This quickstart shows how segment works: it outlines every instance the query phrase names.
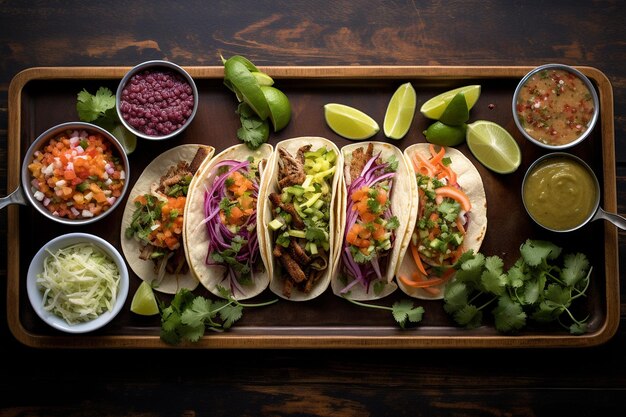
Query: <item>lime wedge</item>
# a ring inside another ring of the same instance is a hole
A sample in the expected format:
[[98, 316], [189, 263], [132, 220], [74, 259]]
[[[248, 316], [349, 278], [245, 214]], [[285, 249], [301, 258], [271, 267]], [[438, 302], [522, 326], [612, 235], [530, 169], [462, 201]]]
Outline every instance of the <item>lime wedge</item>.
[[267, 102], [258, 82], [246, 65], [239, 60], [230, 58], [224, 64], [225, 80], [232, 85], [238, 96], [251, 107], [256, 114], [263, 120], [267, 118], [270, 112]]
[[480, 120], [467, 125], [466, 139], [469, 149], [479, 162], [489, 169], [497, 173], [504, 174], [512, 173], [517, 170], [521, 163], [521, 151], [516, 141], [506, 129], [499, 125], [490, 121]]
[[449, 125], [445, 124], [440, 121], [436, 121], [428, 127], [428, 129], [423, 132], [428, 142], [442, 146], [456, 146], [460, 144], [465, 140], [466, 136], [467, 125], [463, 124], [458, 126]]
[[399, 86], [392, 96], [388, 104], [385, 115], [383, 125], [383, 130], [386, 137], [393, 139], [402, 139], [407, 133], [413, 120], [416, 108], [416, 93], [411, 83], [409, 82]]
[[469, 85], [444, 92], [428, 100], [421, 106], [420, 111], [425, 117], [435, 120], [439, 120], [448, 105], [458, 93], [464, 93], [468, 110], [472, 108], [480, 96], [481, 89], [481, 85]]
[[343, 104], [335, 103], [329, 103], [324, 106], [324, 112], [325, 120], [329, 127], [336, 133], [344, 138], [356, 140], [361, 140], [369, 138], [376, 134], [380, 129], [376, 121], [363, 112], [355, 108]]
[[439, 119], [439, 121], [448, 125], [453, 125], [457, 126], [462, 124], [468, 121], [469, 117], [469, 110], [465, 98], [464, 93], [460, 92], [455, 95], [446, 107]]
[[270, 76], [263, 72], [257, 71], [250, 72], [256, 79], [260, 86], [272, 86], [274, 83], [274, 81]]
[[146, 281], [142, 281], [135, 293], [132, 300], [130, 309], [133, 313], [146, 316], [155, 315], [159, 313], [159, 309], [154, 292], [150, 284]]
[[274, 128], [274, 133], [284, 128], [290, 121], [292, 112], [291, 109], [291, 105], [286, 95], [281, 91], [271, 86], [262, 86], [260, 88], [265, 96], [270, 112], [270, 116], [269, 116]]
[[111, 134], [116, 137], [124, 149], [127, 155], [130, 155], [136, 148], [137, 143], [137, 139], [136, 135], [135, 135], [122, 125], [117, 125], [112, 129]]

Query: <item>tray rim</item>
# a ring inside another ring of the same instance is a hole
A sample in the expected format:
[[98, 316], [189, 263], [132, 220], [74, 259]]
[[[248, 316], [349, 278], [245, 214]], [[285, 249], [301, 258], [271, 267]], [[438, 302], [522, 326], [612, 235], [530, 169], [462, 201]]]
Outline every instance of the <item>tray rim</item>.
[[[410, 334], [385, 336], [320, 335], [249, 335], [232, 332], [206, 335], [196, 343], [171, 346], [161, 341], [159, 336], [115, 335], [96, 336], [92, 335], [68, 336], [38, 335], [28, 331], [19, 320], [20, 289], [19, 234], [19, 207], [8, 206], [7, 258], [7, 318], [10, 330], [17, 340], [27, 346], [37, 348], [95, 348], [200, 349], [204, 348], [225, 349], [286, 349], [309, 348], [339, 349], [478, 348], [528, 348], [589, 347], [604, 344], [614, 336], [618, 329], [620, 318], [619, 291], [618, 239], [617, 227], [604, 223], [605, 257], [606, 319], [596, 332], [579, 336], [565, 334], [480, 336], [474, 335], [446, 336], [419, 335], [419, 330]], [[374, 66], [258, 66], [274, 78], [307, 79], [340, 79], [361, 78], [365, 79], [426, 78], [430, 79], [497, 78], [520, 78], [537, 66]], [[20, 183], [21, 92], [30, 81], [54, 79], [100, 79], [121, 78], [132, 66], [77, 66], [73, 67], [34, 67], [25, 69], [14, 76], [9, 86], [8, 115], [7, 190], [11, 193]], [[604, 73], [595, 67], [574, 66], [596, 83], [601, 105], [602, 161], [614, 161], [603, 165], [603, 209], [616, 212], [617, 208], [615, 161], [613, 92], [610, 82]], [[193, 78], [223, 78], [223, 66], [183, 66]]]

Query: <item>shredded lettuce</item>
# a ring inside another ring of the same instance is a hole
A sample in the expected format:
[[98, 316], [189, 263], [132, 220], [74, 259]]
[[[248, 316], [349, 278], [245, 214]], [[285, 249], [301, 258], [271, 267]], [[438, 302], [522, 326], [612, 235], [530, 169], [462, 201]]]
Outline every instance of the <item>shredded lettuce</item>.
[[49, 254], [44, 261], [44, 271], [37, 276], [37, 285], [43, 293], [43, 306], [45, 310], [49, 311], [62, 318], [69, 324], [73, 324], [89, 321], [112, 309], [116, 301], [120, 278], [120, 272], [115, 262], [107, 254], [97, 247], [88, 243], [78, 243], [58, 250], [54, 252], [47, 250]]

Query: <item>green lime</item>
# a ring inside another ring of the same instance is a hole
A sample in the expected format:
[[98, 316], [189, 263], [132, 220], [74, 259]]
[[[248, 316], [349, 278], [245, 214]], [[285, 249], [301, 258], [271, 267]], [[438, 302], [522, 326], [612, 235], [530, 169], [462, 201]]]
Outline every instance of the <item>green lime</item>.
[[402, 139], [407, 133], [413, 120], [416, 108], [416, 93], [411, 83], [410, 82], [400, 85], [392, 96], [388, 104], [385, 115], [383, 125], [383, 130], [386, 137], [393, 139]]
[[229, 59], [224, 63], [225, 77], [225, 83], [228, 87], [228, 82], [231, 84], [238, 97], [249, 105], [260, 118], [264, 120], [269, 116], [270, 112], [268, 104], [258, 82], [246, 65], [239, 60]]
[[133, 313], [146, 316], [155, 315], [159, 313], [159, 309], [154, 292], [148, 281], [142, 281], [135, 293], [132, 300], [130, 309]]
[[137, 142], [137, 137], [126, 128], [122, 125], [117, 125], [112, 129], [111, 134], [116, 137], [124, 149], [127, 155], [129, 155], [135, 150]]
[[376, 134], [380, 129], [376, 121], [363, 112], [355, 108], [343, 104], [335, 103], [329, 103], [324, 106], [324, 111], [325, 121], [332, 130], [339, 135], [348, 139], [361, 140], [369, 138]]
[[444, 124], [440, 120], [432, 124], [423, 132], [428, 142], [442, 146], [455, 146], [460, 144], [465, 140], [467, 125], [464, 124], [456, 126]]
[[499, 125], [490, 121], [480, 120], [467, 125], [466, 141], [470, 150], [479, 162], [492, 171], [503, 174], [511, 173], [517, 170], [521, 163], [521, 151], [516, 141], [506, 129]]
[[250, 72], [256, 79], [260, 86], [272, 86], [274, 83], [274, 81], [270, 76], [263, 72], [257, 71]]
[[439, 121], [448, 125], [460, 125], [468, 121], [469, 117], [469, 111], [465, 97], [463, 92], [458, 92], [452, 99], [449, 103], [440, 117]]
[[259, 71], [257, 67], [250, 61], [246, 58], [240, 55], [236, 55], [232, 56], [227, 60], [226, 60], [220, 55], [223, 64], [225, 65], [227, 61], [231, 61], [232, 62], [236, 61], [241, 63], [242, 64], [251, 72], [257, 72]]
[[291, 105], [286, 95], [275, 87], [262, 85], [260, 88], [266, 99], [270, 112], [270, 118], [274, 128], [274, 133], [284, 128], [290, 121], [292, 112]]
[[464, 93], [468, 110], [472, 108], [480, 96], [481, 89], [481, 85], [469, 85], [467, 86], [461, 87], [447, 91], [431, 98], [428, 100], [421, 106], [420, 111], [425, 117], [435, 120], [439, 120], [439, 119], [452, 99], [459, 93]]

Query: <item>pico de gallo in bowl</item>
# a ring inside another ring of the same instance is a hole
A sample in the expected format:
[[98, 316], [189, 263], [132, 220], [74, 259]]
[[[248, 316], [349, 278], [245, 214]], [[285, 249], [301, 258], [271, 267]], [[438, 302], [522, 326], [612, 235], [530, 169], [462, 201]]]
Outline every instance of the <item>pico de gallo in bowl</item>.
[[67, 122], [51, 128], [39, 136], [29, 149], [25, 157], [22, 169], [22, 183], [26, 199], [40, 212], [50, 219], [67, 224], [84, 224], [93, 222], [105, 216], [117, 207], [122, 200], [128, 188], [129, 162], [121, 144], [107, 131], [93, 124], [80, 122]]

